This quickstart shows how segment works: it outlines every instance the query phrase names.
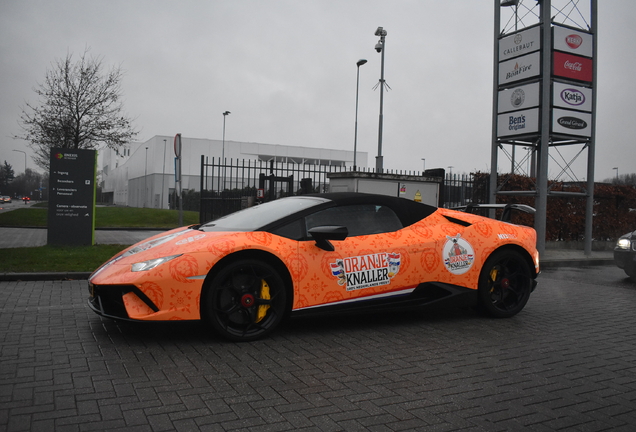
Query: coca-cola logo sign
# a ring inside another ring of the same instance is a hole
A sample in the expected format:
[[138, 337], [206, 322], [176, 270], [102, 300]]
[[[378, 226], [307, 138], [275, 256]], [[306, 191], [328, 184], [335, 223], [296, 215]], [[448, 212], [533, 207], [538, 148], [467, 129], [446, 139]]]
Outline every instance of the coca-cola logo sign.
[[565, 116], [557, 119], [558, 124], [566, 128], [579, 130], [587, 128], [587, 123], [583, 120], [578, 118], [569, 116]]
[[567, 69], [578, 72], [582, 72], [582, 63], [580, 62], [572, 62], [568, 60], [566, 60], [563, 65], [564, 68]]
[[554, 51], [554, 74], [556, 75], [581, 81], [592, 82], [593, 78], [593, 63], [592, 59], [561, 52]]
[[560, 96], [563, 101], [569, 105], [575, 106], [579, 106], [585, 103], [586, 99], [584, 94], [580, 91], [572, 88], [568, 88], [561, 91]]
[[576, 49], [580, 47], [583, 41], [583, 38], [579, 35], [575, 34], [571, 34], [567, 36], [566, 35], [565, 41], [568, 46], [573, 49]]

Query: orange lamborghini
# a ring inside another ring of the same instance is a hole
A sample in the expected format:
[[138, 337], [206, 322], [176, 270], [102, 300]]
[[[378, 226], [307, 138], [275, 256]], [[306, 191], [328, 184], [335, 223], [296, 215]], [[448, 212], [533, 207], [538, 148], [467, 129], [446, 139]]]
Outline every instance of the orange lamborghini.
[[125, 250], [97, 269], [89, 279], [89, 306], [98, 314], [110, 318], [140, 321], [204, 320], [224, 338], [239, 341], [253, 340], [269, 334], [288, 315], [420, 306], [453, 302], [463, 305], [474, 305], [493, 317], [511, 317], [523, 309], [536, 285], [539, 263], [534, 229], [459, 211], [438, 208], [400, 198], [360, 193], [332, 193], [289, 197], [248, 208], [205, 224], [175, 229], [148, 239]]

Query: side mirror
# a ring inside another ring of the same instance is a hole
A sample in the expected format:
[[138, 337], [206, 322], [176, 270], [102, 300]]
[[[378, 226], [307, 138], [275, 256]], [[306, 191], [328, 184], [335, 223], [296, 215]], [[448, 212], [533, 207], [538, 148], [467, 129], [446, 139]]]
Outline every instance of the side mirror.
[[315, 241], [316, 242], [316, 246], [326, 251], [334, 251], [335, 249], [330, 240], [340, 241], [345, 239], [348, 235], [348, 229], [343, 226], [319, 226], [310, 229], [308, 232]]

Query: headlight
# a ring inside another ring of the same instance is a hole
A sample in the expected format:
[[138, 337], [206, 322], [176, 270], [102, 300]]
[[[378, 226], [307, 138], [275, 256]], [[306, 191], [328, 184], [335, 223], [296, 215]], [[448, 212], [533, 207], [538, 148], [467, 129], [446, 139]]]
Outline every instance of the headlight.
[[626, 238], [622, 238], [617, 241], [616, 247], [620, 249], [624, 249], [629, 250], [630, 248], [631, 243], [630, 239]]
[[177, 255], [169, 256], [150, 260], [133, 264], [131, 270], [132, 272], [147, 271], [156, 267], [162, 264], [178, 257], [183, 254], [179, 254]]

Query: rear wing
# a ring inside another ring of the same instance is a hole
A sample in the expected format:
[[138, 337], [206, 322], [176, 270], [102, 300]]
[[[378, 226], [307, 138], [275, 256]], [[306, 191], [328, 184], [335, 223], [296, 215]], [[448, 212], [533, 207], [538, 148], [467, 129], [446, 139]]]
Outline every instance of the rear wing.
[[470, 203], [464, 206], [454, 207], [451, 209], [470, 213], [474, 213], [478, 209], [504, 209], [500, 220], [504, 222], [510, 222], [511, 218], [512, 211], [516, 210], [531, 214], [535, 214], [536, 212], [535, 208], [527, 205], [521, 204], [486, 204]]

